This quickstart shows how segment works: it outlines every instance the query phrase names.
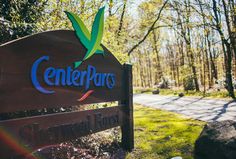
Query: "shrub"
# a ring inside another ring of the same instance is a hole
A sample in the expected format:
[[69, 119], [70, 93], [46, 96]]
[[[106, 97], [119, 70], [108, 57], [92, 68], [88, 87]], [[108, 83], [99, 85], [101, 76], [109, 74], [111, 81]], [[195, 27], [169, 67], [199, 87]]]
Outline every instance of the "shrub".
[[194, 90], [195, 88], [194, 80], [193, 76], [188, 76], [184, 78], [183, 81], [184, 90], [186, 91], [190, 90]]
[[157, 87], [163, 89], [168, 89], [170, 85], [170, 80], [166, 77], [162, 77], [162, 81], [159, 83]]

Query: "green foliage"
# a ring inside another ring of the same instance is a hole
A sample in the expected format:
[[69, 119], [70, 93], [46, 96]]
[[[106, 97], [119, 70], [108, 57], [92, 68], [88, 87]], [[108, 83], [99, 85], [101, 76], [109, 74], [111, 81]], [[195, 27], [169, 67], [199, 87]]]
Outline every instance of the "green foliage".
[[43, 11], [46, 4], [46, 0], [31, 0], [25, 1], [27, 0], [18, 1], [0, 0], [0, 43], [2, 43], [28, 35], [30, 35], [38, 31], [37, 30], [36, 24], [38, 20], [39, 21], [42, 15], [42, 11]]
[[176, 114], [151, 108], [147, 108], [140, 106], [136, 105], [134, 110], [135, 132], [135, 150], [126, 157], [129, 159], [133, 158], [138, 159], [169, 159], [176, 156], [181, 156], [185, 159], [193, 159], [193, 155], [192, 157], [194, 143], [198, 136], [199, 136], [202, 129], [205, 123], [196, 120], [188, 119]]
[[203, 97], [218, 98], [228, 98], [230, 97], [228, 92], [226, 90], [206, 92], [207, 93], [202, 92], [198, 91], [200, 92], [192, 91], [194, 90], [186, 91], [179, 89], [180, 90], [165, 89], [160, 89], [160, 95], [178, 95], [180, 93], [184, 93], [185, 96], [198, 96]]
[[165, 89], [160, 89], [160, 93], [158, 94], [163, 95], [178, 95], [178, 93], [185, 92], [183, 90], [179, 90]]
[[151, 88], [133, 88], [133, 93], [137, 94], [142, 93], [149, 93], [147, 94], [153, 93], [151, 92], [155, 90]]
[[193, 76], [186, 76], [188, 77], [184, 78], [183, 82], [183, 86], [185, 91], [194, 90], [195, 88], [194, 80]]
[[127, 45], [127, 42], [129, 38], [127, 32], [124, 30], [122, 30], [119, 37], [117, 37], [117, 31], [119, 24], [119, 18], [116, 16], [110, 16], [109, 18], [108, 16], [105, 22], [105, 31], [103, 39], [103, 43], [116, 57], [122, 64], [128, 61], [128, 56], [127, 54], [125, 45]]
[[[229, 93], [225, 90], [217, 91], [205, 92], [205, 93], [200, 91], [198, 92], [197, 92], [193, 90], [185, 91], [182, 89], [159, 89], [159, 95], [176, 95], [176, 96], [180, 94], [178, 93], [184, 93], [184, 96], [197, 96], [201, 97], [218, 98], [230, 98]], [[152, 94], [152, 91], [156, 90], [152, 88], [134, 88], [133, 91], [133, 93], [137, 94], [144, 93], [148, 94]]]

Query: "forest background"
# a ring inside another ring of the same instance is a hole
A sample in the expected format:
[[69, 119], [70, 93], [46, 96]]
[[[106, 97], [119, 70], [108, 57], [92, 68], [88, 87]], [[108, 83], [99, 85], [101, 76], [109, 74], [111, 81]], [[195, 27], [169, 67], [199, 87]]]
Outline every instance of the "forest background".
[[0, 44], [28, 35], [51, 30], [66, 29], [73, 29], [64, 11], [70, 11], [78, 14], [90, 29], [95, 15], [99, 8], [105, 5], [105, 30], [102, 43], [118, 58], [121, 63], [127, 62], [133, 64], [133, 81], [134, 87], [138, 89], [151, 88], [171, 88], [171, 90], [200, 91], [204, 93], [212, 91], [222, 91], [226, 90], [228, 96], [235, 98], [236, 76], [236, 0], [150, 0], [146, 1], [132, 0], [23, 0], [19, 1], [15, 0], [0, 0]]

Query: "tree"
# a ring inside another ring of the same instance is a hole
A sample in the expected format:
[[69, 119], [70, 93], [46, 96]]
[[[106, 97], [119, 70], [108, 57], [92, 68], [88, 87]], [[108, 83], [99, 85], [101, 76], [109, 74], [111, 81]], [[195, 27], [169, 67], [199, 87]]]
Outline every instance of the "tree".
[[[177, 15], [177, 19], [172, 18], [174, 19], [173, 20], [176, 24], [178, 27], [176, 30], [178, 33], [183, 39], [186, 45], [186, 52], [188, 59], [189, 66], [192, 70], [193, 77], [195, 85], [196, 91], [200, 91], [197, 74], [197, 69], [195, 64], [195, 60], [194, 53], [192, 48], [191, 37], [191, 28], [192, 28], [190, 19], [192, 11], [191, 10], [190, 1], [188, 0], [184, 0], [184, 2], [182, 3], [175, 1], [171, 5], [171, 7], [175, 10]], [[180, 7], [183, 6], [182, 8]]]
[[215, 23], [214, 24], [219, 34], [221, 39], [225, 62], [226, 75], [226, 88], [232, 98], [235, 98], [234, 89], [232, 82], [232, 58], [233, 52], [232, 47], [233, 49], [236, 47], [234, 44], [234, 40], [232, 40], [232, 35], [229, 18], [229, 12], [227, 11], [226, 4], [224, 0], [222, 0], [223, 4], [223, 9], [225, 16], [227, 27], [229, 37], [229, 41], [226, 37], [222, 29], [222, 22], [220, 18], [219, 17], [219, 9], [218, 9], [216, 0], [212, 0], [213, 5], [212, 10], [213, 10]]
[[159, 19], [160, 19], [161, 15], [161, 14], [163, 10], [167, 4], [168, 0], [166, 0], [160, 9], [157, 15], [155, 20], [154, 21], [148, 29], [146, 34], [136, 43], [138, 44], [135, 44], [128, 52], [129, 57], [130, 55], [138, 46], [144, 42], [153, 29], [155, 29], [155, 26]]
[[30, 35], [37, 32], [37, 29], [36, 24], [40, 19], [42, 16], [45, 6], [47, 2], [46, 0], [35, 0], [23, 1], [19, 1], [11, 0], [13, 1], [5, 0], [0, 0], [0, 24], [1, 28], [0, 33], [0, 44], [8, 41], [22, 37], [28, 35]]

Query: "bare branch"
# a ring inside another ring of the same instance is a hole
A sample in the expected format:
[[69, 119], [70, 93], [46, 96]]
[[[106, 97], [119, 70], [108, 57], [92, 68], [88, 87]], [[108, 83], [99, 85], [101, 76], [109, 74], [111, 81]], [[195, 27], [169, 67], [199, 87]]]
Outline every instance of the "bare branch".
[[123, 21], [126, 8], [127, 0], [124, 0], [124, 3], [122, 12], [120, 20], [119, 27], [117, 33], [117, 37], [119, 37], [123, 26]]
[[130, 56], [130, 55], [139, 45], [143, 43], [154, 28], [155, 25], [160, 18], [161, 16], [161, 14], [168, 1], [169, 0], [166, 0], [163, 5], [159, 11], [158, 15], [156, 19], [150, 27], [147, 32], [141, 40], [135, 45], [129, 50], [131, 51], [128, 51], [128, 56]]

